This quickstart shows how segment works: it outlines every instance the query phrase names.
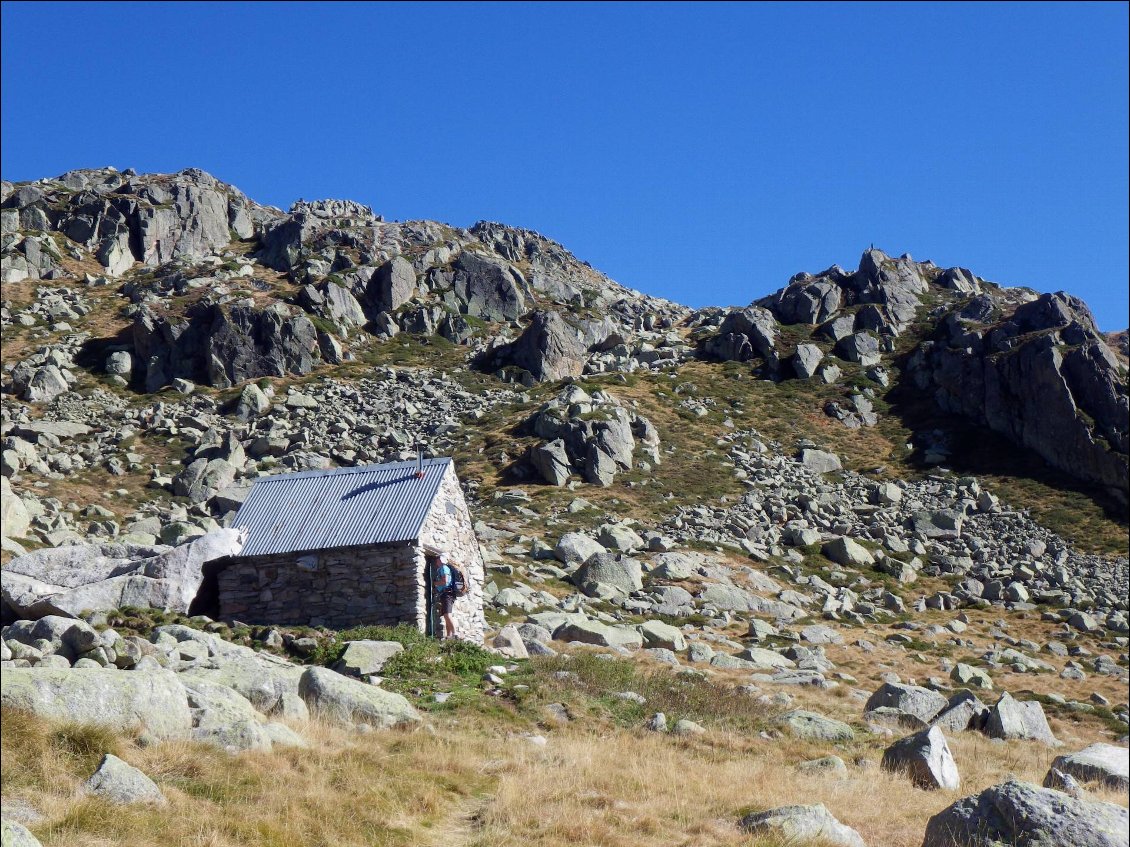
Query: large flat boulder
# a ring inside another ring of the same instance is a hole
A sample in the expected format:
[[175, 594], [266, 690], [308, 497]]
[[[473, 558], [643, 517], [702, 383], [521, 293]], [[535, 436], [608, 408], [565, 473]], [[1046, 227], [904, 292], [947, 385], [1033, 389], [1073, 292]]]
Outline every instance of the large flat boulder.
[[623, 647], [627, 649], [639, 649], [643, 643], [643, 636], [634, 629], [611, 626], [596, 620], [584, 618], [575, 618], [567, 621], [554, 631], [553, 639], [568, 642], [573, 641], [607, 647]]
[[686, 647], [686, 640], [681, 630], [673, 626], [657, 620], [647, 620], [638, 628], [648, 648], [664, 648], [675, 651], [683, 651]]
[[928, 820], [922, 847], [998, 847], [1002, 844], [1013, 844], [1028, 847], [1125, 847], [1130, 839], [1130, 816], [1125, 808], [1109, 803], [1080, 800], [1061, 792], [1017, 781], [1009, 781], [961, 799]]
[[853, 739], [855, 735], [854, 730], [847, 724], [820, 714], [804, 710], [794, 710], [783, 714], [777, 723], [786, 727], [795, 735], [808, 740], [831, 741], [844, 741]]
[[341, 673], [362, 677], [379, 673], [390, 658], [404, 649], [401, 643], [394, 641], [359, 640], [346, 642], [346, 648], [334, 669]]
[[422, 717], [403, 696], [347, 677], [325, 668], [311, 667], [304, 671], [299, 683], [299, 693], [312, 712], [326, 719], [345, 724], [363, 723], [382, 728], [418, 723]]
[[833, 453], [807, 448], [801, 451], [799, 461], [804, 465], [815, 472], [820, 474], [842, 470], [842, 463], [838, 456]]
[[3, 706], [30, 712], [48, 719], [100, 724], [123, 733], [139, 728], [156, 739], [187, 738], [192, 727], [192, 719], [185, 688], [173, 672], [165, 669], [125, 671], [105, 668], [34, 668], [5, 668], [0, 678], [0, 702]]
[[738, 657], [753, 663], [758, 670], [771, 669], [789, 669], [797, 667], [795, 661], [773, 650], [760, 647], [748, 647], [740, 653]]
[[918, 686], [893, 683], [884, 683], [866, 702], [864, 709], [868, 712], [881, 708], [892, 708], [913, 716], [926, 724], [949, 705], [947, 699], [938, 692]]
[[874, 556], [868, 549], [851, 538], [842, 535], [824, 544], [821, 551], [824, 556], [837, 563], [848, 567], [859, 568], [868, 567], [874, 564]]
[[1083, 782], [1098, 782], [1106, 787], [1124, 792], [1130, 789], [1130, 752], [1127, 748], [1104, 743], [1095, 743], [1080, 751], [1060, 756], [1054, 760], [1044, 783], [1047, 788], [1054, 770], [1070, 775]]
[[819, 843], [831, 847], [867, 847], [857, 831], [839, 822], [822, 804], [781, 807], [762, 812], [752, 813], [742, 818], [739, 825], [745, 832], [770, 838], [774, 843], [793, 844]]
[[221, 642], [225, 649], [180, 672], [187, 685], [197, 681], [228, 687], [250, 702], [258, 711], [268, 714], [278, 710], [285, 702], [299, 697], [299, 685], [304, 669], [280, 658], [253, 651], [248, 648]]
[[562, 563], [568, 565], [579, 565], [597, 553], [608, 553], [607, 549], [592, 537], [579, 532], [569, 532], [562, 535], [554, 549], [554, 556]]

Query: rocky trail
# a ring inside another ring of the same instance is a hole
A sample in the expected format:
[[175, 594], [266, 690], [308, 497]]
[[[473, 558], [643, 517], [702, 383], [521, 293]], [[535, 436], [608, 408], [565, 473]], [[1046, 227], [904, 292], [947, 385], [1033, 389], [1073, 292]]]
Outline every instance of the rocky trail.
[[[260, 205], [199, 169], [164, 175], [100, 169], [3, 187], [2, 423], [4, 844], [243, 844], [756, 844], [933, 845], [1015, 843], [1125, 844], [1130, 613], [1126, 535], [1129, 437], [1125, 337], [1107, 339], [1078, 298], [996, 285], [968, 271], [865, 250], [857, 269], [802, 273], [746, 307], [691, 309], [620, 286], [538, 232], [483, 221], [467, 229], [431, 221], [391, 221], [352, 200], [300, 201], [287, 211]], [[264, 475], [413, 459], [417, 452], [455, 457], [486, 566], [487, 644], [439, 643], [403, 629], [258, 626], [203, 616], [194, 605], [208, 568], [239, 542], [231, 525], [253, 482]], [[272, 774], [286, 775], [294, 796], [273, 789]]]

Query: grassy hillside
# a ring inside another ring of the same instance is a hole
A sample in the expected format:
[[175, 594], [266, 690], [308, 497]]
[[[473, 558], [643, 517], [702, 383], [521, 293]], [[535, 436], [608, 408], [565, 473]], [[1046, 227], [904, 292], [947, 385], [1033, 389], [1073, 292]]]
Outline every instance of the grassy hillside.
[[[314, 721], [295, 725], [312, 747], [230, 755], [204, 745], [180, 742], [141, 747], [135, 739], [86, 726], [49, 723], [22, 713], [5, 712], [1, 723], [4, 799], [27, 799], [47, 817], [31, 828], [45, 845], [231, 847], [464, 845], [471, 847], [532, 844], [561, 847], [578, 844], [645, 847], [675, 844], [772, 845], [743, 835], [735, 824], [741, 813], [817, 798], [874, 847], [901, 847], [918, 842], [927, 818], [956, 799], [1013, 775], [1038, 783], [1057, 751], [1036, 744], [993, 742], [971, 733], [950, 739], [963, 780], [961, 792], [924, 792], [877, 768], [885, 741], [869, 735], [837, 746], [778, 735], [773, 719], [785, 706], [761, 703], [722, 680], [711, 682], [630, 661], [602, 658], [587, 652], [568, 658], [530, 660], [508, 675], [503, 696], [475, 695], [456, 707], [434, 708], [427, 727], [416, 731], [358, 734]], [[117, 806], [81, 794], [80, 786], [105, 752], [112, 752], [152, 776], [169, 800], [169, 807]], [[810, 707], [857, 724], [861, 705], [842, 688], [827, 694], [799, 691], [790, 707]], [[675, 736], [643, 730], [643, 717], [655, 710], [696, 720], [708, 729], [704, 735]], [[1052, 717], [1053, 730], [1073, 748], [1095, 738], [1098, 725]], [[801, 762], [835, 754], [846, 761], [852, 778], [798, 768]], [[614, 696], [624, 690], [642, 693], [649, 702], [643, 707]], [[1126, 798], [1110, 791], [1104, 798], [1126, 805]]]

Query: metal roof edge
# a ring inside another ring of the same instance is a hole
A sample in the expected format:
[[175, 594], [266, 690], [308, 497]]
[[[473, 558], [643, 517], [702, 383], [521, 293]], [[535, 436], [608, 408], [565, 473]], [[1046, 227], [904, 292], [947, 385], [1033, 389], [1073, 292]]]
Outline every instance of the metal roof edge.
[[[357, 473], [373, 472], [379, 470], [394, 470], [415, 468], [417, 463], [414, 459], [409, 461], [326, 469], [315, 469], [293, 473], [269, 474], [251, 479], [253, 485], [267, 482], [308, 478], [345, 475]], [[423, 460], [422, 464], [424, 468], [445, 466], [453, 463], [453, 459], [449, 457], [437, 457]]]

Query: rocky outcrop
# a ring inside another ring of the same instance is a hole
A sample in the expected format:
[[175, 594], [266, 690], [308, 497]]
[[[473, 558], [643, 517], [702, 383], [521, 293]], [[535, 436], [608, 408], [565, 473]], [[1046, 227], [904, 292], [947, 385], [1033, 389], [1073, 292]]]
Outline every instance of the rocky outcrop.
[[791, 279], [788, 286], [760, 303], [767, 308], [784, 324], [822, 324], [838, 312], [845, 296], [839, 282], [846, 275], [837, 269], [838, 273], [826, 272], [828, 278], [815, 278], [807, 274], [801, 274]]
[[[138, 263], [153, 267], [178, 259], [204, 257], [238, 239], [254, 236], [257, 226], [271, 217], [272, 212], [251, 202], [238, 190], [195, 168], [172, 174], [138, 175], [130, 170], [120, 173], [111, 169], [93, 171], [73, 171], [59, 177], [28, 184], [5, 199], [4, 208], [17, 212], [20, 228], [53, 229], [92, 252], [111, 276], [120, 275]], [[36, 266], [43, 277], [41, 262], [32, 262]]]
[[[264, 223], [259, 240], [260, 248], [256, 255], [259, 261], [275, 270], [292, 272], [296, 276], [307, 277], [307, 262], [313, 253], [322, 248], [328, 248], [331, 255], [336, 255], [337, 245], [368, 248], [372, 246], [373, 233], [371, 227], [380, 220], [369, 207], [352, 201], [338, 200], [300, 201], [294, 203], [286, 215], [280, 214]], [[355, 226], [369, 229], [368, 235], [361, 240], [350, 237], [349, 229]], [[323, 268], [314, 267], [328, 273], [332, 264], [327, 260]]]
[[1080, 800], [1061, 792], [1017, 781], [1009, 781], [962, 799], [930, 818], [921, 847], [952, 847], [955, 843], [968, 847], [995, 847], [1000, 844], [1049, 845], [1072, 845], [1076, 847], [1127, 847], [1130, 818], [1125, 808], [1109, 803]]
[[224, 306], [205, 304], [190, 308], [182, 321], [170, 320], [143, 308], [135, 319], [133, 329], [135, 357], [146, 391], [154, 392], [180, 378], [224, 388], [253, 378], [308, 373], [322, 361], [319, 333], [306, 315], [295, 314], [285, 304], [277, 303], [262, 309], [247, 305]]
[[1049, 465], [1083, 481], [1106, 486], [1126, 496], [1129, 489], [1128, 454], [1130, 450], [1130, 414], [1125, 373], [1099, 333], [1087, 306], [1075, 297], [1060, 293], [1042, 295], [1016, 308], [1011, 317], [991, 323], [996, 308], [991, 300], [972, 302], [942, 319], [936, 338], [923, 343], [910, 358], [907, 369], [919, 389], [929, 392], [941, 411], [964, 416], [999, 433], [1043, 458]]
[[75, 359], [88, 336], [82, 332], [65, 336], [54, 344], [44, 346], [17, 363], [11, 372], [11, 391], [22, 399], [32, 403], [45, 404], [68, 392], [77, 380]]
[[42, 549], [14, 558], [0, 573], [5, 614], [34, 619], [50, 615], [76, 617], [83, 611], [110, 610], [129, 606], [148, 607], [187, 612], [201, 585], [203, 565], [212, 560], [237, 553], [242, 543], [235, 530], [221, 529], [176, 548], [141, 548], [124, 545], [74, 546]]
[[965, 276], [958, 268], [942, 272], [931, 263], [917, 263], [908, 254], [894, 259], [876, 248], [869, 248], [862, 256], [857, 270], [853, 274], [835, 266], [815, 275], [804, 273], [794, 276], [786, 287], [755, 303], [773, 313], [782, 324], [825, 324], [841, 312], [857, 307], [852, 315], [846, 315], [848, 331], [872, 330], [884, 335], [897, 334], [915, 318], [930, 281], [937, 279], [958, 280], [972, 290], [980, 290], [979, 282], [971, 275]]
[[60, 279], [67, 275], [62, 266], [63, 258], [54, 239], [49, 235], [21, 235], [16, 232], [20, 222], [14, 217], [19, 211], [15, 209], [3, 209], [5, 225], [3, 230], [4, 248], [3, 256], [0, 260], [0, 281], [7, 283], [19, 282], [27, 279], [38, 280]]
[[745, 361], [754, 356], [766, 358], [774, 353], [778, 332], [777, 323], [771, 311], [757, 306], [752, 306], [728, 313], [719, 326], [718, 334], [705, 342], [705, 350], [708, 354], [724, 361]]
[[[583, 305], [586, 294], [599, 294], [610, 287], [608, 281], [586, 264], [578, 260], [561, 245], [533, 231], [492, 222], [480, 221], [471, 228], [470, 233], [495, 253], [512, 263], [519, 262], [528, 264], [532, 269], [530, 283], [532, 288], [561, 302]], [[614, 289], [605, 296], [623, 295], [627, 291], [614, 285]]]
[[658, 464], [660, 439], [657, 431], [647, 418], [622, 406], [614, 396], [602, 391], [590, 395], [577, 385], [565, 387], [553, 400], [546, 403], [530, 420], [529, 427], [533, 434], [548, 440], [546, 444], [532, 449], [529, 459], [533, 467], [545, 481], [555, 485], [563, 484], [571, 472], [579, 473], [588, 483], [609, 486], [617, 474], [632, 469], [637, 449], [654, 464]]

